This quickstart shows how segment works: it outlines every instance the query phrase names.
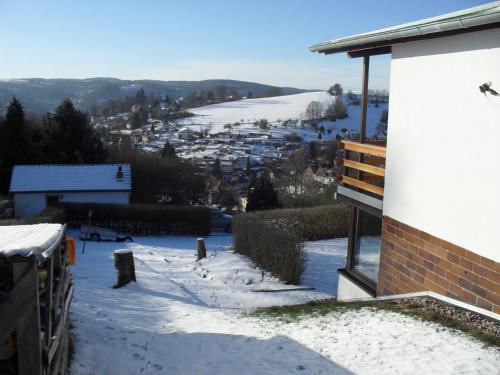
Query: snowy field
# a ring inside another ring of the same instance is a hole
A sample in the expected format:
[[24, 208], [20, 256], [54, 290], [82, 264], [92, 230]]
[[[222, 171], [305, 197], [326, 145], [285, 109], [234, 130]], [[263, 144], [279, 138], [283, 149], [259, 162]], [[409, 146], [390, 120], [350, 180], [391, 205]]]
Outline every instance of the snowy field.
[[[195, 261], [196, 237], [136, 237], [134, 243], [87, 243], [85, 254], [81, 253], [82, 243], [77, 240], [77, 263], [72, 269], [76, 286], [72, 314], [76, 343], [71, 373], [75, 375], [154, 374], [340, 374], [435, 373], [444, 374], [497, 373], [500, 360], [500, 353], [479, 343], [460, 333], [398, 314], [365, 309], [305, 318], [295, 323], [285, 323], [280, 321], [246, 317], [241, 313], [255, 307], [302, 303], [309, 300], [330, 297], [336, 290], [336, 268], [344, 265], [346, 239], [312, 242], [307, 244], [308, 270], [304, 278], [304, 285], [315, 286], [317, 291], [273, 293], [254, 293], [254, 289], [291, 288], [265, 274], [262, 282], [262, 273], [244, 258], [227, 250], [233, 238], [221, 234], [205, 238], [210, 257], [200, 262]], [[111, 289], [116, 280], [112, 251], [126, 248], [134, 251], [137, 281], [119, 289]]]
[[[297, 120], [302, 120], [309, 104], [313, 101], [319, 101], [324, 109], [336, 99], [324, 91], [317, 91], [291, 95], [267, 98], [247, 99], [190, 109], [194, 116], [189, 118], [178, 120], [179, 125], [187, 126], [194, 130], [199, 131], [205, 129], [212, 133], [224, 131], [224, 125], [239, 122], [240, 126], [233, 128], [234, 133], [242, 132], [261, 131], [252, 124], [261, 119], [267, 119], [269, 123], [279, 128], [272, 130], [273, 136], [278, 137], [292, 132], [296, 132], [305, 138], [313, 138], [317, 137], [317, 132], [299, 127], [282, 127], [282, 123], [288, 119]], [[333, 122], [325, 121], [325, 128], [332, 128], [331, 137], [335, 137], [337, 131], [343, 128], [357, 130], [360, 122], [360, 106], [348, 106], [348, 118]], [[383, 110], [387, 108], [387, 104], [382, 104], [377, 108], [373, 105], [368, 105], [367, 126], [367, 136], [375, 135], [375, 129]], [[344, 97], [343, 102], [347, 102]]]

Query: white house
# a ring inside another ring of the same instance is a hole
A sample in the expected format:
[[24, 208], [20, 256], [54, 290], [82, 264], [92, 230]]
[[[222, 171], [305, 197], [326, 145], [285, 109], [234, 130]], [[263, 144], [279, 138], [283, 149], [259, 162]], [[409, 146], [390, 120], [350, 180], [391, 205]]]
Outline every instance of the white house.
[[178, 138], [184, 140], [192, 140], [194, 137], [194, 133], [190, 128], [186, 127], [182, 128], [177, 132], [177, 134]]
[[[386, 145], [367, 139], [365, 115], [361, 120], [359, 142], [341, 141], [345, 154], [341, 163], [346, 171], [339, 176], [338, 198], [351, 205], [351, 225], [346, 268], [340, 270], [338, 297], [345, 300], [359, 297], [380, 296], [412, 292], [430, 292], [500, 315], [500, 249], [498, 233], [500, 226], [500, 155], [498, 151], [500, 139], [500, 15], [500, 1], [454, 13], [314, 45], [311, 51], [327, 54], [346, 52], [351, 58], [363, 58], [362, 109], [366, 110], [370, 56], [384, 54], [391, 55], [389, 116]], [[352, 152], [365, 155], [353, 161]]]
[[128, 164], [100, 164], [96, 165], [16, 165], [13, 170], [10, 187], [10, 192], [13, 196], [14, 202], [14, 212], [16, 218], [28, 218], [36, 215], [45, 209], [48, 205], [59, 202], [86, 203], [102, 203], [129, 204], [131, 189], [131, 170]]

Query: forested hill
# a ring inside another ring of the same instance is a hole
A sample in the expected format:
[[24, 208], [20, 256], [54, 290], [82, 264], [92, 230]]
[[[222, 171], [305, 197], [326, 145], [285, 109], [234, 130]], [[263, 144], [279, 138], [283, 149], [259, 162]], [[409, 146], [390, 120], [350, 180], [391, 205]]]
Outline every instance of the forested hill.
[[66, 79], [47, 79], [33, 78], [30, 79], [0, 80], [0, 113], [4, 110], [14, 95], [21, 101], [28, 112], [41, 113], [54, 110], [61, 101], [66, 98], [71, 99], [76, 106], [83, 110], [88, 110], [94, 105], [101, 105], [109, 100], [135, 94], [141, 87], [149, 95], [167, 95], [173, 99], [186, 96], [194, 92], [224, 90], [229, 96], [236, 92], [241, 96], [246, 96], [251, 92], [252, 97], [263, 96], [272, 96], [273, 91], [283, 95], [300, 93], [307, 91], [289, 87], [278, 87], [251, 82], [228, 80], [180, 81], [140, 80], [123, 80], [112, 78]]

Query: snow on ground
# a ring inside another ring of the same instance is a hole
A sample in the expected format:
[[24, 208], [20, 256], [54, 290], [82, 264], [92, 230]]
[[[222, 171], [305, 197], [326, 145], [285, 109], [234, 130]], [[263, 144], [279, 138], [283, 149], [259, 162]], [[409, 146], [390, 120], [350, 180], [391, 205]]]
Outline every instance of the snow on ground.
[[[308, 265], [303, 284], [316, 286], [318, 292], [253, 293], [252, 289], [271, 288], [291, 288], [266, 275], [261, 283], [262, 273], [246, 259], [227, 250], [233, 238], [226, 235], [215, 235], [205, 238], [210, 257], [200, 262], [195, 261], [196, 237], [137, 237], [133, 243], [86, 243], [85, 254], [81, 253], [82, 243], [77, 241], [77, 264], [72, 267], [76, 288], [72, 309], [72, 317], [76, 339], [75, 355], [70, 372], [75, 375], [152, 374], [300, 374], [453, 373], [496, 373], [500, 359], [500, 354], [459, 333], [397, 314], [366, 309], [306, 318], [295, 323], [247, 317], [240, 313], [252, 307], [304, 302], [316, 298], [323, 298], [336, 289], [329, 278], [335, 276], [334, 269], [344, 262], [345, 239], [307, 243]], [[112, 251], [127, 248], [134, 252], [137, 281], [119, 289], [111, 289], [116, 280]]]
[[[211, 105], [190, 109], [194, 116], [176, 121], [180, 125], [187, 126], [192, 129], [198, 131], [205, 129], [212, 133], [217, 133], [225, 130], [224, 125], [239, 122], [241, 125], [232, 129], [233, 133], [244, 133], [250, 131], [261, 131], [252, 124], [261, 119], [267, 119], [272, 125], [278, 125], [279, 129], [272, 129], [273, 136], [278, 137], [283, 134], [288, 134], [295, 131], [305, 138], [313, 138], [318, 135], [316, 131], [312, 132], [310, 128], [306, 129], [290, 127], [284, 129], [280, 124], [288, 119], [297, 120], [303, 119], [308, 105], [313, 101], [319, 101], [324, 109], [333, 102], [335, 98], [324, 91], [317, 91], [298, 94], [267, 98], [248, 99]], [[324, 121], [325, 127], [336, 131], [332, 131], [331, 137], [335, 137], [338, 130], [344, 128], [358, 130], [360, 121], [360, 106], [348, 106], [348, 118], [334, 122]], [[375, 134], [375, 129], [383, 110], [387, 108], [387, 104], [383, 104], [378, 107], [368, 105], [367, 134], [370, 136]]]
[[306, 260], [307, 258], [306, 268], [302, 280], [302, 285], [315, 287], [317, 291], [329, 294], [333, 296], [337, 295], [338, 278], [337, 269], [344, 268], [346, 264], [347, 238], [342, 238], [330, 240], [306, 242], [304, 248], [306, 252]]

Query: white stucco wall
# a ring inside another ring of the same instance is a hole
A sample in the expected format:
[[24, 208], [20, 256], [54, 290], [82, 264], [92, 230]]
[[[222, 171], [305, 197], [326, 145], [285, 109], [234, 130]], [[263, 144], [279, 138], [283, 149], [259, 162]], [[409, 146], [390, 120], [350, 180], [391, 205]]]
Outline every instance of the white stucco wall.
[[[59, 195], [59, 202], [88, 203], [98, 203], [121, 204], [129, 204], [129, 192], [61, 192]], [[14, 210], [16, 218], [27, 218], [35, 216], [45, 209], [46, 205], [46, 193], [23, 193], [21, 194], [14, 194]]]
[[485, 97], [479, 90], [479, 86], [491, 80], [493, 88], [500, 92], [500, 30], [498, 29], [394, 46], [392, 52], [385, 194], [383, 214], [494, 260], [500, 260], [500, 97]]

